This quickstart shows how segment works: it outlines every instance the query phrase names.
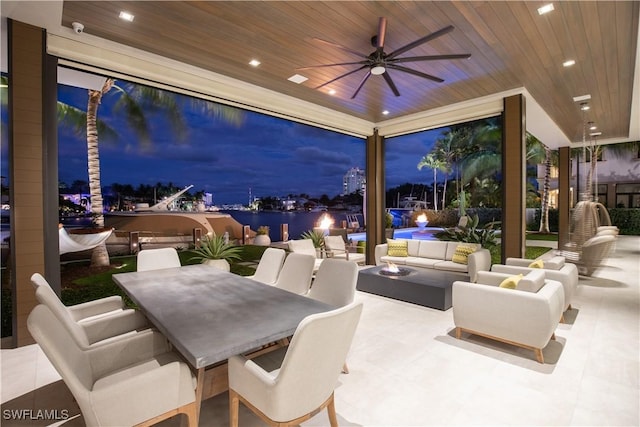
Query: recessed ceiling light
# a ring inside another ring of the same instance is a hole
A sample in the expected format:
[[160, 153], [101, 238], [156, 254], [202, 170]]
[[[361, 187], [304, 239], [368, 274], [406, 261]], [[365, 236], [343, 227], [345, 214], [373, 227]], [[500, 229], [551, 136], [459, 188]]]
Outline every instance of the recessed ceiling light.
[[586, 95], [574, 96], [573, 98], [573, 102], [587, 101], [591, 99], [591, 95], [587, 94]]
[[134, 15], [128, 12], [124, 11], [120, 11], [119, 16], [119, 18], [125, 20], [129, 22], [132, 22], [134, 19]]
[[262, 63], [256, 59], [252, 59], [249, 63], [249, 65], [254, 66], [252, 67], [257, 67]]
[[582, 112], [583, 111], [585, 111], [590, 109], [590, 105], [589, 107], [588, 103], [584, 102], [580, 104]]
[[589, 129], [592, 130], [596, 130], [597, 128], [597, 126], [593, 123], [595, 122], [589, 121], [587, 124], [589, 125]]
[[387, 110], [385, 110], [383, 111], [382, 112], [383, 115], [388, 115], [389, 113], [389, 111]]
[[304, 76], [297, 74], [295, 74], [288, 78], [288, 80], [295, 83], [300, 84], [307, 80], [308, 80], [308, 78]]
[[564, 64], [561, 64], [565, 67], [569, 67], [573, 65], [575, 65], [575, 60], [568, 60], [562, 63]]
[[554, 10], [554, 7], [552, 3], [550, 3], [548, 4], [543, 6], [537, 9], [539, 15], [542, 15], [550, 12]]
[[334, 95], [336, 94], [336, 90], [332, 89], [331, 88], [328, 92], [329, 95]]

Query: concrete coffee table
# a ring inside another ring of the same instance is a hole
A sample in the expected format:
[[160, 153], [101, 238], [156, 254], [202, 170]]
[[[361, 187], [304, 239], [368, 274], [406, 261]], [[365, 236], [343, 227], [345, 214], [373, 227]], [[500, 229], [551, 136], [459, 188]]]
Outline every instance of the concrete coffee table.
[[452, 307], [452, 283], [457, 280], [469, 281], [469, 276], [465, 274], [433, 269], [422, 269], [399, 266], [407, 274], [402, 276], [390, 276], [380, 272], [387, 266], [378, 266], [360, 270], [357, 285], [358, 290], [399, 300], [441, 310], [446, 310]]

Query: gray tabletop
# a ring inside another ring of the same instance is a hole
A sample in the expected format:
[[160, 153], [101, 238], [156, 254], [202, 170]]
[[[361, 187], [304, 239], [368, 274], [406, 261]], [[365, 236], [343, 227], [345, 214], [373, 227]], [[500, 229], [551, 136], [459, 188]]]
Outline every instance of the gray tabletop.
[[160, 270], [115, 274], [112, 279], [131, 297], [154, 325], [195, 368], [203, 368], [291, 335], [305, 316], [334, 309], [329, 305], [249, 279], [205, 265], [195, 265]]

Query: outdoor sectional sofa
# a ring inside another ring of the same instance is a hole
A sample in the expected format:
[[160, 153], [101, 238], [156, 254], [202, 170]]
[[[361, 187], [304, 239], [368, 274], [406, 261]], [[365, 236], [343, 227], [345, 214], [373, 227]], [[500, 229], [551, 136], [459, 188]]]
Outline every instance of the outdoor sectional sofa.
[[[389, 243], [377, 245], [375, 249], [375, 259], [376, 265], [382, 265], [389, 262], [399, 265], [415, 268], [433, 269], [450, 271], [468, 274], [471, 281], [476, 282], [478, 271], [489, 271], [491, 266], [491, 256], [489, 251], [476, 244], [456, 242], [404, 239], [394, 239], [391, 243], [407, 241], [407, 256], [394, 256], [388, 254]], [[454, 262], [453, 258], [458, 245], [473, 246], [476, 250], [469, 254], [466, 263]]]

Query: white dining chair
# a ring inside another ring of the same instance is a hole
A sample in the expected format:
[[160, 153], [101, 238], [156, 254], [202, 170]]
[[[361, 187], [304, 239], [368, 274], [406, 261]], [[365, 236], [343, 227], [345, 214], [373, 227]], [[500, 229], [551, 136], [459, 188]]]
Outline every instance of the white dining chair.
[[314, 268], [314, 258], [309, 255], [294, 253], [290, 253], [286, 258], [275, 283], [276, 287], [295, 293], [302, 295], [307, 294], [312, 279]]
[[264, 252], [257, 267], [254, 275], [247, 277], [266, 284], [272, 285], [276, 282], [284, 261], [286, 254], [285, 250], [276, 248], [267, 248]]
[[42, 276], [37, 273], [32, 276], [32, 282], [38, 282], [35, 293], [36, 298], [40, 304], [47, 306], [52, 313], [57, 317], [59, 321], [68, 331], [80, 348], [85, 349], [94, 348], [127, 336], [151, 334], [148, 322], [144, 315], [137, 310], [129, 309], [122, 309], [79, 320], [73, 317], [84, 310], [71, 310], [63, 304], [55, 293]]
[[297, 240], [289, 240], [287, 243], [288, 247], [291, 252], [301, 254], [305, 254], [314, 257], [314, 271], [317, 271], [323, 260], [318, 254], [319, 249], [318, 251], [315, 247], [311, 239], [301, 239]]
[[[80, 323], [90, 321], [102, 317], [121, 313], [125, 309], [125, 305], [121, 296], [111, 296], [69, 306], [64, 306], [74, 320]], [[31, 277], [31, 283], [36, 291], [39, 287], [44, 287], [54, 292], [47, 280], [40, 273], [34, 273]]]
[[230, 419], [230, 426], [237, 427], [239, 422], [239, 403], [241, 402], [268, 424], [272, 426], [295, 425], [309, 419], [321, 410], [327, 408], [331, 427], [338, 427], [334, 401], [334, 392], [342, 366], [349, 350], [362, 310], [362, 303], [354, 303], [332, 311], [311, 315], [301, 321], [294, 334], [280, 367], [270, 372], [265, 370], [255, 362], [242, 356], [231, 356], [228, 366]]
[[137, 272], [169, 268], [180, 267], [181, 263], [176, 249], [171, 247], [165, 248], [149, 249], [141, 250], [137, 255]]
[[149, 425], [179, 414], [187, 415], [188, 426], [197, 426], [195, 379], [189, 367], [176, 353], [172, 352], [166, 340], [158, 333], [115, 341], [99, 348], [85, 351], [79, 347], [69, 332], [47, 306], [40, 304], [33, 309], [28, 318], [27, 325], [29, 331], [70, 390], [82, 413], [86, 426], [120, 426]]
[[[341, 307], [352, 303], [354, 299], [358, 276], [358, 268], [356, 264], [345, 260], [335, 259], [325, 259], [317, 272], [311, 288], [307, 294], [307, 296], [316, 300], [326, 303], [335, 307]], [[349, 373], [346, 361], [343, 366], [343, 373]]]

